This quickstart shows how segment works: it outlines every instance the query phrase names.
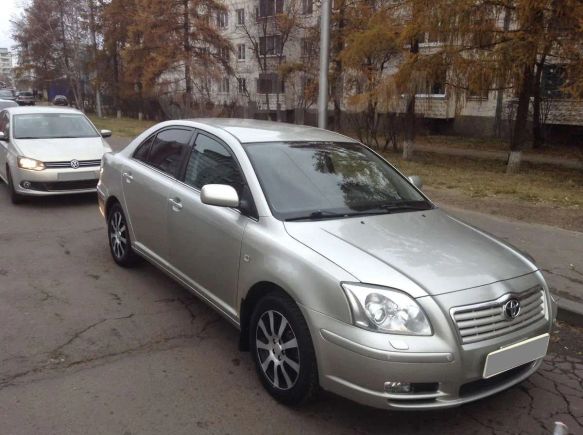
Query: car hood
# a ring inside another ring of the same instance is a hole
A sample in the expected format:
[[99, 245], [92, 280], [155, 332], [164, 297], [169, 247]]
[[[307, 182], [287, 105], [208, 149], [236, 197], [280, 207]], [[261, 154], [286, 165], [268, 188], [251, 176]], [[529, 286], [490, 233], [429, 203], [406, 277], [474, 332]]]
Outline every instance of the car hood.
[[101, 159], [104, 153], [110, 150], [101, 137], [92, 137], [90, 138], [67, 138], [45, 139], [15, 139], [14, 142], [21, 155], [42, 161], [69, 161], [74, 159], [79, 160], [92, 160]]
[[460, 221], [437, 209], [421, 211], [331, 220], [303, 222], [285, 222], [285, 228], [291, 236], [344, 269], [361, 282], [400, 289], [416, 297], [441, 294], [484, 285], [531, 273], [536, 270], [536, 266], [514, 249], [490, 235]]

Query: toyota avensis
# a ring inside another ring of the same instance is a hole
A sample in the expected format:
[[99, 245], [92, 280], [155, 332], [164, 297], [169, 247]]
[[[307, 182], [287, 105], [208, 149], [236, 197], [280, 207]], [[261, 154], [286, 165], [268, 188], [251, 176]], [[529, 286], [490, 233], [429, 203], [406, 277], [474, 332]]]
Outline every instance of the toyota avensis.
[[439, 210], [413, 183], [420, 184], [419, 178], [408, 179], [373, 151], [346, 136], [315, 128], [250, 120], [205, 119], [163, 122], [144, 132], [121, 152], [105, 154], [98, 189], [100, 210], [107, 220], [108, 239], [114, 261], [127, 267], [143, 256], [208, 303], [240, 330], [240, 348], [250, 351], [262, 383], [272, 396], [286, 404], [298, 404], [313, 396], [320, 387], [356, 401], [381, 408], [426, 409], [454, 406], [490, 395], [522, 381], [536, 371], [546, 353], [556, 305], [541, 274], [531, 258], [503, 242]]
[[102, 139], [111, 135], [109, 130], [98, 131], [87, 117], [78, 110], [46, 107], [24, 108], [13, 107], [0, 112], [0, 178], [7, 183], [13, 204], [19, 203], [27, 196], [40, 196], [95, 192], [102, 156], [112, 148]]

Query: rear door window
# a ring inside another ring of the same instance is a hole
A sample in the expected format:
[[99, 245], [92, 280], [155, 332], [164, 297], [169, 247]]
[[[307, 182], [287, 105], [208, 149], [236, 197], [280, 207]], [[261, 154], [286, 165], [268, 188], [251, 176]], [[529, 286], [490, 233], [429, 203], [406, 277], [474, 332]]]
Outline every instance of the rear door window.
[[149, 146], [147, 157], [144, 162], [153, 167], [161, 171], [174, 177], [178, 177], [182, 164], [189, 154], [190, 148], [190, 142], [193, 134], [193, 130], [178, 128], [169, 128], [158, 133]]

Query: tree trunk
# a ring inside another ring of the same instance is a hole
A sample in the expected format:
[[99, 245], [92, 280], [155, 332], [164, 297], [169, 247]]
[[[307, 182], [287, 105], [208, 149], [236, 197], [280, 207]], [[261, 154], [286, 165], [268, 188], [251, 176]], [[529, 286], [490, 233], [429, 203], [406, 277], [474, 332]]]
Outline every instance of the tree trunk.
[[184, 60], [185, 97], [185, 116], [192, 116], [192, 86], [191, 67], [192, 49], [190, 41], [190, 23], [189, 0], [182, 0], [183, 8], [183, 38]]
[[534, 148], [540, 148], [544, 141], [541, 108], [541, 84], [543, 68], [546, 56], [544, 54], [536, 65], [536, 73], [534, 78], [533, 95], [533, 142], [532, 144]]
[[95, 14], [95, 4], [94, 0], [89, 0], [90, 25], [90, 29], [92, 50], [92, 54], [94, 66], [95, 74], [95, 96], [96, 112], [97, 116], [101, 118], [102, 116], [100, 89], [99, 75], [97, 62], [97, 52], [98, 54], [97, 45], [96, 31]]
[[526, 140], [527, 133], [526, 129], [528, 120], [528, 113], [533, 81], [533, 65], [525, 65], [523, 72], [523, 78], [520, 89], [516, 119], [514, 123], [511, 144], [511, 151], [506, 172], [509, 174], [517, 172], [520, 166], [521, 152], [524, 148]]
[[331, 83], [332, 85], [332, 93], [334, 120], [333, 125], [335, 131], [339, 131], [342, 127], [342, 112], [341, 108], [342, 100], [343, 82], [342, 78], [343, 74], [343, 64], [339, 56], [340, 53], [344, 47], [344, 30], [346, 23], [344, 1], [343, 4], [339, 5], [338, 29], [337, 29], [334, 47], [334, 65]]
[[[411, 89], [408, 98], [405, 117], [404, 139], [403, 144], [403, 159], [410, 160], [413, 158], [414, 144], [416, 132], [416, 116], [415, 118], [416, 89]], [[410, 53], [417, 54], [419, 51], [419, 43], [418, 39], [414, 39], [411, 43]]]
[[[494, 133], [496, 137], [502, 137], [503, 133], [503, 120], [502, 122], [503, 108], [504, 92], [503, 88], [505, 83], [505, 79], [501, 73], [497, 80], [496, 87], [497, 85], [496, 102], [495, 116], [494, 127]], [[506, 9], [504, 17], [504, 21], [503, 26], [505, 33], [509, 30], [511, 18], [510, 10]]]

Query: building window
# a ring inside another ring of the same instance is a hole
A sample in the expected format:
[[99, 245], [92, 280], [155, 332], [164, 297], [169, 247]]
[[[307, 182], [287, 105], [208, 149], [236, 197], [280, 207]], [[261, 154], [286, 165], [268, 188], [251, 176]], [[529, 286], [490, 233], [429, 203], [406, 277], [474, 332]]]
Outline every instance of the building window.
[[241, 26], [245, 25], [245, 10], [243, 9], [238, 9], [236, 10], [237, 20], [237, 25]]
[[262, 18], [267, 17], [274, 16], [277, 14], [283, 14], [283, 0], [260, 0], [259, 3], [258, 17]]
[[220, 47], [218, 50], [218, 54], [220, 58], [228, 62], [230, 57], [229, 48], [227, 47]]
[[543, 68], [541, 80], [541, 93], [543, 97], [557, 99], [564, 98], [567, 96], [563, 89], [565, 82], [566, 71], [564, 66], [555, 64], [551, 65], [546, 64]]
[[309, 38], [302, 38], [301, 43], [301, 56], [304, 57], [311, 57], [315, 52], [315, 45], [313, 40]]
[[489, 90], [487, 86], [486, 87], [482, 87], [479, 89], [471, 89], [471, 87], [468, 91], [468, 95], [469, 99], [478, 100], [487, 100], [489, 95]]
[[282, 40], [281, 35], [271, 35], [269, 36], [259, 37], [259, 43], [260, 55], [282, 55]]
[[237, 78], [238, 84], [238, 93], [241, 94], [247, 94], [246, 78]]
[[245, 44], [238, 44], [237, 47], [237, 59], [240, 60], [245, 60], [246, 58], [246, 48]]
[[302, 13], [305, 14], [312, 14], [313, 12], [313, 0], [302, 0]]
[[219, 83], [219, 93], [229, 93], [229, 81], [228, 77], [224, 77]]
[[228, 12], [218, 12], [217, 17], [217, 26], [220, 28], [226, 28], [228, 25]]
[[258, 78], [257, 85], [258, 93], [262, 94], [275, 93], [283, 93], [285, 90], [283, 81], [279, 77], [277, 73], [260, 73]]

